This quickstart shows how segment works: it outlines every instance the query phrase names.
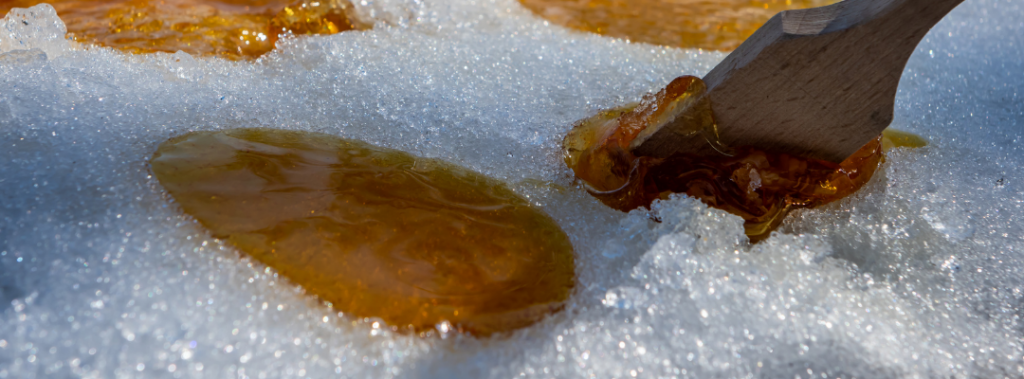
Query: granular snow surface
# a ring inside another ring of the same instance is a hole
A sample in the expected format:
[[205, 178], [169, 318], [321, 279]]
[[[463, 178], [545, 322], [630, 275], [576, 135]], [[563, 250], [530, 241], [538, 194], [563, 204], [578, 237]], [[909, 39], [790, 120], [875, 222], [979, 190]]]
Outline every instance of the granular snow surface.
[[[749, 245], [739, 219], [683, 196], [657, 203], [651, 211], [616, 212], [587, 195], [561, 161], [560, 141], [573, 121], [633, 100], [683, 74], [702, 75], [725, 56], [721, 53], [634, 44], [551, 26], [511, 0], [384, 0], [357, 2], [360, 17], [377, 23], [373, 30], [288, 40], [257, 62], [236, 62], [178, 54], [135, 55], [66, 41], [64, 25], [47, 4], [11, 12], [0, 23], [0, 378], [432, 378], [585, 377], [608, 378], [1020, 378], [1024, 373], [1024, 56], [1024, 4], [1018, 0], [967, 0], [927, 35], [908, 65], [897, 98], [895, 127], [928, 137], [929, 147], [893, 152], [872, 181], [854, 196], [822, 208], [795, 212], [768, 241]], [[575, 244], [578, 282], [566, 310], [513, 334], [483, 339], [441, 332], [425, 337], [403, 334], [374, 319], [353, 319], [328, 308], [208, 233], [180, 209], [152, 176], [147, 161], [162, 141], [189, 131], [259, 126], [324, 132], [453, 162], [503, 180], [557, 220]]]

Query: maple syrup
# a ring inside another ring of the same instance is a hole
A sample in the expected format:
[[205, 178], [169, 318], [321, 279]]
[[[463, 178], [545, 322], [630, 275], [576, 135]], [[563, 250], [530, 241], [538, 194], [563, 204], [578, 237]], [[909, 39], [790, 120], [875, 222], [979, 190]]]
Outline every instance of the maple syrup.
[[687, 48], [698, 48], [716, 50], [733, 50], [776, 13], [784, 10], [817, 7], [837, 2], [837, 0], [519, 0], [522, 5], [544, 18], [556, 24], [579, 30], [646, 43]]
[[194, 0], [0, 0], [0, 14], [5, 14], [13, 7], [26, 8], [44, 2], [50, 3], [65, 23], [70, 36], [79, 42], [92, 43], [134, 53], [168, 52], [173, 53], [180, 50], [193, 55], [225, 57], [231, 59], [254, 58], [271, 51], [280, 35], [331, 34], [349, 30], [369, 28], [351, 17], [351, 5], [342, 0], [227, 0], [198, 1]]
[[[670, 193], [683, 193], [701, 200], [710, 206], [727, 211], [744, 218], [746, 233], [753, 242], [763, 239], [778, 225], [789, 210], [800, 207], [814, 207], [838, 200], [855, 192], [871, 178], [883, 158], [883, 149], [900, 146], [919, 147], [924, 145], [924, 140], [912, 134], [888, 130], [839, 164], [747, 147], [732, 148], [718, 144], [716, 127], [710, 105], [705, 96], [706, 87], [698, 77], [684, 76], [674, 80], [657, 94], [647, 95], [640, 103], [602, 112], [595, 116], [576, 123], [563, 142], [565, 162], [585, 184], [589, 192], [610, 207], [624, 211], [649, 206], [656, 199], [666, 199]], [[691, 138], [703, 138], [718, 151], [728, 153], [711, 156], [680, 154], [661, 159], [634, 155], [629, 150], [630, 143], [648, 127], [669, 121], [681, 115], [685, 116]]]
[[238, 129], [225, 131], [192, 133], [164, 142], [150, 161], [156, 177], [185, 212], [199, 221], [214, 237], [223, 239], [339, 310], [355, 317], [377, 317], [398, 328], [423, 332], [446, 320], [455, 329], [483, 336], [527, 326], [562, 308], [574, 284], [573, 249], [567, 236], [552, 219], [499, 182], [452, 164], [323, 134], [267, 129]]

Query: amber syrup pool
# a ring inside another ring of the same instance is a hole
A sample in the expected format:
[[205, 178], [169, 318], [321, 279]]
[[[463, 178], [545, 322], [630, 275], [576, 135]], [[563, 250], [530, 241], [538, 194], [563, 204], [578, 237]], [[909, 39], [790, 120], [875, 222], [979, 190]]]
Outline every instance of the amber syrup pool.
[[5, 14], [13, 7], [25, 8], [45, 2], [52, 5], [66, 25], [70, 36], [80, 42], [96, 44], [136, 53], [166, 52], [173, 53], [180, 50], [193, 55], [218, 56], [230, 59], [256, 58], [272, 50], [280, 36], [311, 34], [332, 34], [348, 30], [369, 28], [351, 17], [351, 5], [344, 0], [150, 0], [0, 0], [0, 14]]
[[733, 50], [776, 13], [786, 10], [816, 7], [834, 3], [838, 0], [602, 0], [519, 0], [521, 4], [553, 23], [579, 30], [646, 43], [670, 46], [719, 50]]
[[[889, 129], [876, 139], [871, 141], [841, 163], [802, 158], [779, 152], [769, 152], [750, 147], [726, 147], [717, 143], [714, 119], [710, 105], [703, 96], [706, 89], [700, 78], [685, 76], [676, 79], [657, 94], [647, 96], [638, 104], [606, 111], [577, 123], [563, 141], [565, 162], [585, 184], [589, 192], [609, 206], [624, 211], [649, 206], [654, 200], [667, 198], [671, 193], [683, 193], [700, 199], [710, 206], [724, 210], [744, 218], [747, 236], [754, 242], [766, 238], [781, 221], [789, 210], [800, 207], [814, 207], [838, 200], [855, 192], [869, 180], [882, 160], [885, 148], [898, 146], [915, 147], [923, 146], [925, 142], [919, 137]], [[667, 115], [681, 114], [680, 108], [686, 108], [694, 138], [703, 138], [715, 146], [716, 155], [693, 155], [681, 154], [662, 159], [632, 155], [629, 149], [630, 143], [647, 127], [662, 122]]]
[[218, 238], [223, 239], [342, 312], [355, 317], [376, 317], [402, 330], [425, 331], [446, 321], [452, 329], [483, 335], [507, 331], [532, 324], [562, 307], [574, 285], [574, 257], [568, 237], [552, 219], [499, 182], [453, 164], [322, 134], [266, 129], [240, 129], [224, 131], [191, 133], [163, 143], [150, 161], [156, 177], [179, 205]]

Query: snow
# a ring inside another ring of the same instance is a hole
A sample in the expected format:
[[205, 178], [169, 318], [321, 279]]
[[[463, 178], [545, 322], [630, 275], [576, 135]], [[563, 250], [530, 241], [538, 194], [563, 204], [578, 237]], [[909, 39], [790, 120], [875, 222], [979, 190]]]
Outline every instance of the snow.
[[[357, 3], [360, 15], [377, 23], [372, 30], [290, 40], [257, 62], [236, 62], [178, 54], [132, 55], [64, 40], [63, 24], [48, 5], [13, 12], [0, 21], [0, 339], [0, 378], [85, 377], [279, 378], [290, 377], [695, 377], [838, 378], [893, 377], [1019, 377], [1024, 374], [1024, 138], [1024, 3], [1014, 0], [968, 0], [940, 23], [919, 46], [900, 83], [894, 127], [927, 136], [929, 147], [893, 152], [874, 179], [853, 197], [821, 208], [793, 213], [770, 240], [751, 246], [743, 235], [740, 219], [681, 196], [657, 204], [653, 210], [626, 214], [607, 209], [577, 186], [561, 161], [560, 140], [573, 121], [633, 100], [683, 74], [702, 75], [725, 56], [720, 53], [633, 44], [551, 26], [511, 0], [389, 0]], [[355, 320], [327, 308], [223, 242], [214, 239], [180, 210], [151, 175], [147, 161], [161, 141], [190, 131], [255, 126], [320, 131], [454, 162], [503, 180], [558, 221], [576, 247], [578, 284], [567, 310], [508, 336], [480, 339], [445, 332], [429, 339], [397, 333], [375, 319]]]

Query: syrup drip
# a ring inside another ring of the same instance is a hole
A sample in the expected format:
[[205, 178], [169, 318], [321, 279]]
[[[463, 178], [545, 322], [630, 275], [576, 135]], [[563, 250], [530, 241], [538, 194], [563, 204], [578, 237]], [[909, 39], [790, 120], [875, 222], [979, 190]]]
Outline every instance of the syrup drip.
[[732, 51], [770, 18], [779, 11], [823, 6], [837, 2], [837, 0], [520, 0], [521, 4], [547, 20], [559, 25], [608, 36], [628, 39], [632, 41], [679, 47]]
[[180, 50], [193, 55], [226, 57], [230, 59], [255, 58], [272, 50], [280, 35], [331, 34], [349, 30], [369, 28], [350, 18], [351, 6], [343, 0], [229, 0], [200, 1], [196, 0], [105, 0], [101, 1], [81, 0], [0, 0], [0, 14], [5, 14], [13, 7], [29, 7], [44, 2], [50, 2], [66, 25], [70, 36], [81, 42], [92, 43], [134, 53], [150, 53], [159, 51], [173, 53]]
[[[624, 211], [649, 206], [654, 200], [667, 198], [671, 193], [683, 193], [701, 200], [710, 206], [724, 210], [744, 218], [747, 235], [754, 241], [764, 239], [778, 225], [789, 210], [801, 207], [814, 207], [838, 200], [855, 192], [871, 178], [883, 158], [883, 147], [919, 147], [926, 144], [921, 138], [910, 134], [888, 130], [839, 164], [748, 147], [728, 148], [717, 143], [717, 135], [710, 104], [703, 95], [707, 88], [698, 77], [685, 76], [676, 79], [657, 94], [647, 96], [638, 104], [603, 112], [577, 123], [563, 141], [565, 162], [586, 185], [589, 192], [610, 207]], [[650, 125], [660, 124], [680, 115], [686, 117], [693, 138], [704, 138], [719, 151], [726, 151], [729, 155], [705, 156], [681, 154], [662, 159], [634, 156], [628, 149], [631, 142]]]
[[377, 317], [397, 328], [421, 332], [447, 321], [453, 329], [483, 335], [525, 327], [562, 308], [574, 284], [573, 250], [568, 238], [555, 222], [499, 182], [463, 168], [436, 160], [417, 158], [405, 153], [321, 134], [265, 129], [239, 129], [226, 131], [192, 133], [164, 142], [150, 161], [156, 177], [187, 214], [193, 216], [217, 238], [223, 239], [339, 310], [355, 317]]

